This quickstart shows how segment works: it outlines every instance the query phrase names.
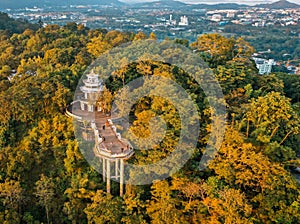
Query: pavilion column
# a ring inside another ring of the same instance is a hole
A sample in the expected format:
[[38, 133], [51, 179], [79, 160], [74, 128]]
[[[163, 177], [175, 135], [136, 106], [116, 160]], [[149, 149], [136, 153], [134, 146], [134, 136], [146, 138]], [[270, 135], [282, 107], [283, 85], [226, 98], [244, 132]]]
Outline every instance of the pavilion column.
[[124, 160], [122, 159], [120, 159], [120, 196], [122, 197], [124, 192], [124, 188], [123, 190], [124, 184]]
[[102, 169], [103, 179], [104, 183], [106, 180], [106, 164], [105, 160], [106, 162], [105, 158], [102, 158], [102, 167], [103, 171]]
[[111, 161], [107, 160], [107, 193], [111, 194], [110, 193], [110, 187], [111, 189], [110, 182], [111, 175], [110, 170], [110, 162]]
[[115, 175], [117, 181], [119, 178], [119, 159], [116, 159], [115, 164]]
[[85, 110], [85, 106], [83, 102], [80, 102], [81, 110], [84, 111]]

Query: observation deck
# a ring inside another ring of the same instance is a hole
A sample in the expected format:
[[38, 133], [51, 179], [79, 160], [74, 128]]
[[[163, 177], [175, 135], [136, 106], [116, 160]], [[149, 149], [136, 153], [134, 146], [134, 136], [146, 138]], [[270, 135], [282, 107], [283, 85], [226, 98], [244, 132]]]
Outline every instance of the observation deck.
[[95, 157], [99, 158], [99, 163], [102, 164], [102, 168], [104, 183], [106, 180], [107, 186], [107, 192], [110, 193], [110, 183], [111, 177], [120, 182], [120, 196], [123, 196], [124, 187], [123, 189], [124, 181], [124, 161], [130, 158], [134, 154], [134, 150], [131, 144], [127, 140], [122, 138], [120, 133], [117, 132], [117, 127], [113, 124], [111, 115], [103, 113], [102, 103], [98, 101], [103, 93], [104, 87], [103, 82], [93, 70], [91, 74], [86, 75], [86, 79], [83, 80], [83, 86], [81, 86], [75, 96], [75, 101], [70, 104], [66, 110], [66, 115], [76, 120], [82, 124], [82, 137], [87, 141], [95, 141], [95, 145], [92, 150], [93, 150]]
[[127, 140], [122, 138], [120, 133], [117, 132], [117, 128], [114, 125], [110, 116], [102, 112], [97, 111], [91, 112], [81, 110], [80, 103], [79, 101], [75, 101], [68, 107], [66, 111], [66, 115], [75, 119], [81, 122], [85, 121], [89, 123], [94, 133], [91, 133], [96, 145], [95, 144], [94, 152], [96, 156], [115, 159], [118, 158], [127, 159], [131, 157], [134, 153], [133, 147], [131, 145]]

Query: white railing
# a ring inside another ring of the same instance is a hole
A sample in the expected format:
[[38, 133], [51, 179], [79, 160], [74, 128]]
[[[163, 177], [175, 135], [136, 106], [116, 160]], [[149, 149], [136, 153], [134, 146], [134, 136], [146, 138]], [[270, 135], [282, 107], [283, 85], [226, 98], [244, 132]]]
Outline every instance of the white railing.
[[66, 110], [66, 115], [70, 117], [74, 118], [78, 120], [82, 120], [83, 118], [79, 116], [75, 115], [68, 110], [68, 107]]
[[130, 149], [123, 149], [125, 150], [121, 153], [113, 153], [109, 150], [105, 148], [100, 148], [98, 145], [96, 148], [96, 155], [101, 156], [103, 156], [113, 158], [128, 158], [132, 155], [134, 154], [134, 150], [132, 148]]

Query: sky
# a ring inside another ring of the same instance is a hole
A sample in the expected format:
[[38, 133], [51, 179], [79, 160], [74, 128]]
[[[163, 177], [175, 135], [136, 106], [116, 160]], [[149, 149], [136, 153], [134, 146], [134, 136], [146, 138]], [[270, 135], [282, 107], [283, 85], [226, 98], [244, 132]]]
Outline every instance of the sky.
[[[203, 3], [208, 4], [225, 3], [235, 3], [253, 5], [263, 3], [270, 3], [278, 1], [279, 0], [222, 0], [224, 1], [220, 0], [179, 0], [186, 3]], [[121, 0], [119, 1], [130, 3], [139, 2], [154, 1], [156, 0]], [[300, 4], [300, 0], [289, 0], [287, 1], [295, 3]]]

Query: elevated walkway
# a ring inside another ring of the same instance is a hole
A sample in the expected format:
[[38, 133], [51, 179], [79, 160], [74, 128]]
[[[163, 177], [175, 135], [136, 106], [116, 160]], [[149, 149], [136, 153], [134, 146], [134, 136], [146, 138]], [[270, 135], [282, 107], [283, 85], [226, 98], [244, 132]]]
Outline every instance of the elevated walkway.
[[104, 157], [107, 159], [114, 159], [118, 158], [127, 159], [131, 157], [134, 153], [133, 147], [127, 140], [122, 138], [120, 133], [118, 133], [116, 128], [114, 125], [110, 116], [104, 113], [99, 111], [93, 112], [83, 111], [81, 110], [79, 101], [75, 101], [68, 107], [66, 111], [66, 115], [75, 119], [82, 122], [86, 121], [90, 123], [91, 128], [93, 129], [95, 142], [95, 146], [94, 151], [95, 155], [102, 158]]

